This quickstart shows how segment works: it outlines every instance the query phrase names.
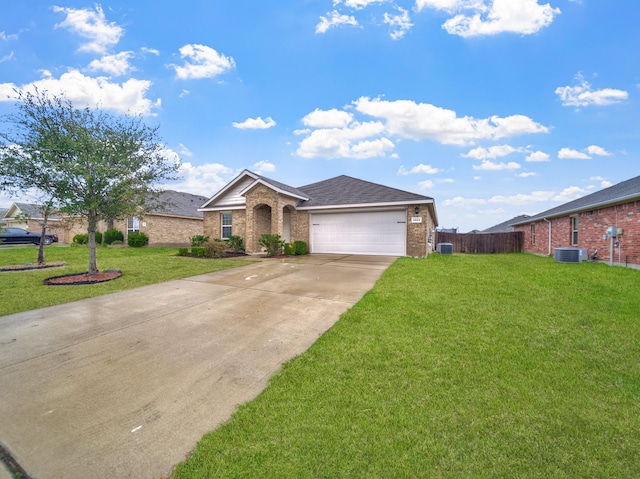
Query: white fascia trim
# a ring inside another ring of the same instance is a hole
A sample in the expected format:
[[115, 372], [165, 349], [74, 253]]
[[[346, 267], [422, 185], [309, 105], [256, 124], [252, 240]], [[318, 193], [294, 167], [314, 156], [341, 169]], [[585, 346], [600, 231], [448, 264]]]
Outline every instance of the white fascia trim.
[[416, 200], [418, 201], [406, 202], [407, 201], [399, 202], [389, 202], [373, 203], [357, 204], [335, 205], [314, 206], [310, 207], [301, 206], [296, 209], [300, 210], [307, 210], [311, 211], [324, 210], [347, 209], [377, 208], [391, 207], [400, 208], [406, 208], [410, 205], [426, 204], [425, 205], [433, 204], [433, 200]]
[[226, 192], [239, 181], [246, 176], [249, 176], [254, 179], [257, 179], [257, 175], [246, 169], [235, 178], [220, 190], [213, 196], [202, 205], [201, 209], [198, 209], [198, 211], [206, 211], [205, 208], [216, 199], [218, 198]]
[[309, 200], [309, 198], [302, 196], [294, 194], [294, 193], [283, 190], [261, 179], [257, 179], [243, 190], [239, 192], [239, 195], [244, 196], [246, 192], [252, 188], [257, 184], [261, 184], [279, 193], [305, 201]]
[[200, 208], [196, 211], [203, 212], [227, 211], [238, 210], [244, 210], [246, 209], [246, 205], [239, 205], [235, 206], [222, 206], [207, 208]]

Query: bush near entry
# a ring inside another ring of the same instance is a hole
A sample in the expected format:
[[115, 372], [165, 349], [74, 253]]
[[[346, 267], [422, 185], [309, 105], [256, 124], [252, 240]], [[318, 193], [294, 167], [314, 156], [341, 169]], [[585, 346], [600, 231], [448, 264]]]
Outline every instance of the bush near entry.
[[132, 232], [128, 234], [127, 243], [130, 247], [142, 247], [147, 245], [149, 240], [147, 234], [140, 232]]

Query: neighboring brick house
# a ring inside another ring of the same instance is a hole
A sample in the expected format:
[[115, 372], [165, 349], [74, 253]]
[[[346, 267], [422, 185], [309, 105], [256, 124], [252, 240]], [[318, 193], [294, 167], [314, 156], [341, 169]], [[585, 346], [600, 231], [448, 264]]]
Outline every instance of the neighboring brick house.
[[202, 205], [199, 211], [204, 212], [204, 234], [214, 238], [227, 238], [231, 235], [243, 237], [247, 251], [253, 253], [261, 251], [259, 240], [262, 234], [278, 234], [287, 242], [299, 240], [308, 243], [308, 250], [313, 253], [334, 253], [406, 256], [424, 257], [431, 251], [432, 238], [438, 222], [433, 198], [361, 180], [344, 175], [309, 185], [295, 188], [245, 170]]
[[640, 176], [628, 180], [530, 217], [511, 223], [516, 231], [523, 231], [525, 235], [525, 251], [537, 254], [552, 255], [555, 248], [562, 247], [573, 247], [586, 248], [590, 256], [597, 250], [599, 260], [609, 261], [610, 240], [606, 236], [607, 227], [615, 226], [623, 230], [622, 235], [616, 238], [617, 246], [614, 252], [613, 261], [638, 265], [640, 261]]
[[114, 221], [114, 227], [124, 233], [126, 244], [128, 234], [133, 231], [139, 231], [145, 233], [149, 238], [149, 246], [180, 246], [189, 245], [191, 236], [203, 235], [203, 213], [198, 211], [198, 207], [206, 201], [208, 197], [170, 190], [166, 190], [161, 192], [157, 200], [159, 207], [134, 217], [128, 217], [125, 221]]
[[[113, 227], [123, 232], [125, 236], [125, 244], [129, 232], [138, 231], [145, 233], [149, 238], [149, 245], [158, 246], [180, 246], [189, 245], [191, 236], [203, 235], [203, 213], [198, 211], [198, 207], [206, 201], [207, 197], [169, 190], [160, 193], [157, 202], [160, 206], [148, 212], [113, 223]], [[8, 226], [20, 227], [35, 232], [41, 232], [42, 206], [28, 203], [14, 203], [4, 216]], [[80, 218], [74, 219], [56, 214], [51, 214], [48, 219], [47, 231], [58, 235], [60, 243], [71, 243], [75, 235], [87, 232], [86, 221]], [[104, 232], [108, 227], [105, 221], [99, 221], [98, 230]]]
[[[43, 213], [43, 206], [38, 204], [15, 202], [9, 208], [3, 216], [6, 226], [22, 228], [27, 229], [28, 231], [40, 233], [42, 229]], [[83, 232], [83, 228], [81, 224], [70, 220], [69, 218], [63, 217], [54, 212], [49, 215], [47, 219], [47, 232], [52, 233], [57, 235], [60, 243], [70, 243], [74, 235]]]

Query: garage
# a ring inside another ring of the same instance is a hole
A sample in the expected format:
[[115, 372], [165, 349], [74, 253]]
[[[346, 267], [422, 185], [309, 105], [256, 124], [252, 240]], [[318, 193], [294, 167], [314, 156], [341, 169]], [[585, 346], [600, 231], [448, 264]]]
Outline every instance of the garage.
[[406, 210], [351, 212], [311, 214], [310, 246], [313, 253], [335, 253], [402, 256], [406, 255]]

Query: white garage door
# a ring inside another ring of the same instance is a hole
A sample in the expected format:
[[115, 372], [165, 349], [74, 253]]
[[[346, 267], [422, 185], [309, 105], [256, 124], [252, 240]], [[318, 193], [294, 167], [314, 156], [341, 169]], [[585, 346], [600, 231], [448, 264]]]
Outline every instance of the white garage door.
[[404, 256], [406, 252], [406, 211], [382, 211], [376, 212], [341, 213], [311, 214], [311, 253], [339, 253]]

